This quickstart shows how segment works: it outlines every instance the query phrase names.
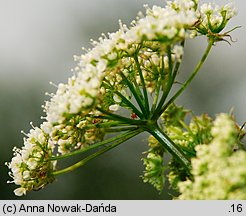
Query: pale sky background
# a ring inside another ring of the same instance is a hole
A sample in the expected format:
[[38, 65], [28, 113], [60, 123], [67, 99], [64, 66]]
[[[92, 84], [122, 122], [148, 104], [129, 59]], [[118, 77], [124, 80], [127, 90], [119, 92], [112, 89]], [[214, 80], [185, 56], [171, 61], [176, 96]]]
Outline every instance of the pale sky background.
[[[28, 123], [32, 121], [39, 123], [39, 118], [42, 113], [41, 106], [47, 98], [44, 93], [55, 91], [54, 87], [50, 86], [49, 81], [56, 83], [65, 82], [71, 74], [70, 69], [74, 67], [73, 56], [81, 53], [81, 46], [88, 47], [90, 38], [97, 39], [102, 32], [106, 33], [118, 30], [118, 18], [128, 25], [136, 16], [138, 11], [144, 11], [142, 4], [148, 3], [151, 7], [154, 4], [163, 5], [164, 1], [160, 0], [42, 0], [0, 0], [0, 118], [1, 126], [0, 130], [1, 142], [0, 163], [2, 167], [3, 160], [10, 160], [11, 149], [15, 145], [22, 146], [22, 136], [19, 130], [31, 128]], [[220, 112], [229, 112], [232, 107], [239, 123], [246, 121], [246, 74], [245, 70], [246, 66], [246, 0], [235, 0], [239, 13], [229, 24], [227, 30], [238, 25], [243, 27], [231, 33], [232, 37], [238, 41], [230, 46], [223, 42], [215, 46], [203, 68], [185, 94], [177, 101], [182, 104], [188, 108], [194, 110], [195, 114], [206, 112], [213, 116]], [[116, 156], [108, 153], [109, 161], [126, 169], [123, 174], [130, 173], [125, 184], [121, 184], [125, 191], [129, 190], [126, 185], [135, 183], [139, 185], [142, 168], [140, 159], [143, 149], [140, 145], [136, 147], [122, 147], [126, 152], [121, 150], [114, 153]], [[187, 74], [199, 59], [205, 47], [206, 39], [187, 42], [184, 70]], [[65, 198], [70, 199], [90, 198], [90, 196], [80, 197], [72, 194], [76, 189], [68, 191], [64, 186], [68, 182], [77, 185], [79, 180], [68, 175], [63, 177], [48, 190], [49, 195], [54, 195], [53, 191], [61, 190]], [[43, 192], [33, 194], [26, 198], [51, 198]], [[131, 197], [149, 199], [162, 197], [147, 194]], [[143, 190], [144, 186], [135, 189], [141, 191], [148, 190], [153, 194], [158, 194], [150, 187]], [[114, 173], [121, 173], [115, 165], [112, 169]], [[109, 199], [115, 196], [104, 196], [101, 190], [101, 196]], [[130, 192], [122, 198], [131, 198]], [[4, 188], [6, 184], [0, 182], [0, 187]], [[217, 3], [228, 2], [224, 0], [218, 0]], [[115, 187], [112, 181], [108, 187]], [[144, 138], [140, 138], [137, 142], [141, 143]], [[100, 186], [98, 184], [95, 190], [99, 191]], [[3, 198], [12, 198], [11, 195], [7, 195]], [[106, 183], [109, 178], [102, 177]], [[89, 187], [89, 182], [84, 186]], [[10, 194], [7, 190], [6, 194]]]

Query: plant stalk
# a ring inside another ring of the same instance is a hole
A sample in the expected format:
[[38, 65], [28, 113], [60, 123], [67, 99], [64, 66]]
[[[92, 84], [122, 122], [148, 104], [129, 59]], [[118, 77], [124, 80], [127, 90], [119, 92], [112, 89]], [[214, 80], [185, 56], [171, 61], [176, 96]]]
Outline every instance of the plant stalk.
[[130, 132], [126, 133], [125, 136], [121, 138], [123, 139], [118, 140], [111, 145], [108, 146], [98, 151], [93, 154], [92, 154], [78, 162], [66, 168], [53, 172], [53, 176], [58, 175], [70, 172], [84, 165], [91, 160], [108, 151], [116, 147], [122, 143], [135, 136], [141, 132], [143, 130], [141, 129], [136, 129], [132, 131], [128, 131]]
[[159, 110], [158, 116], [162, 114], [168, 107], [171, 103], [173, 103], [176, 98], [182, 93], [193, 80], [196, 75], [204, 63], [214, 43], [214, 39], [212, 38], [210, 38], [209, 41], [209, 43], [200, 61], [196, 67], [194, 71], [191, 75], [178, 91], [174, 94], [168, 102], [164, 105], [160, 111]]
[[186, 156], [180, 147], [175, 144], [162, 130], [158, 125], [154, 125], [150, 128], [147, 128], [146, 130], [157, 139], [164, 149], [166, 150], [175, 158], [182, 164], [183, 164], [188, 171], [191, 169], [191, 165], [189, 160], [188, 160]]

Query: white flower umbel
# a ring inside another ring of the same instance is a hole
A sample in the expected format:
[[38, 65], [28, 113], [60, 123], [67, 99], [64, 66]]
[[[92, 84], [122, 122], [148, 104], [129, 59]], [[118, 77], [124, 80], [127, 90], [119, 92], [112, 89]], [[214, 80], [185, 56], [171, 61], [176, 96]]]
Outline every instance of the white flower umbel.
[[233, 3], [226, 4], [225, 6], [220, 6], [216, 4], [209, 3], [205, 3], [200, 6], [200, 9], [198, 13], [200, 18], [200, 22], [198, 26], [198, 31], [202, 34], [206, 34], [210, 35], [213, 34], [217, 34], [221, 32], [223, 30], [230, 19], [237, 14], [237, 12]]

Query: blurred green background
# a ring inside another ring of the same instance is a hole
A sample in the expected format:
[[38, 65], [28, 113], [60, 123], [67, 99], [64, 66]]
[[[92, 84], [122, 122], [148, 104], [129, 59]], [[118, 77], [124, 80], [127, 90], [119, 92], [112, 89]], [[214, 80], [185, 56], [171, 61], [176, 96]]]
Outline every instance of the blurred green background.
[[[65, 82], [71, 74], [70, 69], [74, 67], [73, 55], [82, 53], [81, 46], [89, 47], [89, 38], [97, 39], [102, 32], [106, 33], [118, 30], [118, 18], [128, 25], [134, 18], [139, 10], [144, 11], [142, 5], [146, 3], [151, 6], [154, 4], [163, 5], [165, 1], [157, 0], [92, 0], [88, 1], [78, 0], [36, 0], [0, 0], [0, 116], [0, 199], [20, 199], [13, 195], [14, 185], [5, 183], [10, 179], [4, 162], [11, 160], [13, 146], [21, 147], [23, 137], [20, 130], [28, 132], [30, 128], [29, 122], [32, 121], [37, 126], [42, 122], [39, 117], [43, 115], [41, 105], [49, 98], [45, 96], [45, 92], [54, 92], [55, 88], [48, 84], [50, 80], [56, 83]], [[147, 135], [143, 134], [108, 153], [101, 156], [87, 165], [71, 173], [59, 177], [55, 183], [51, 184], [41, 191], [28, 193], [23, 199], [169, 199], [173, 196], [166, 191], [160, 194], [148, 184], [144, 184], [139, 176], [142, 175], [143, 167], [141, 159], [143, 151], [147, 150]], [[245, 96], [246, 90], [245, 55], [246, 41], [245, 20], [246, 1], [235, 1], [240, 13], [229, 23], [228, 30], [237, 25], [244, 26], [231, 34], [238, 41], [231, 46], [224, 42], [220, 43], [215, 46], [204, 67], [191, 85], [178, 101], [186, 107], [192, 109], [195, 114], [207, 113], [212, 116], [220, 112], [229, 112], [233, 106], [236, 118], [241, 125], [246, 119], [245, 107], [246, 103]], [[199, 59], [206, 45], [206, 39], [200, 38], [186, 44], [186, 53], [182, 70], [183, 76], [187, 76]], [[219, 0], [219, 4], [227, 1]]]

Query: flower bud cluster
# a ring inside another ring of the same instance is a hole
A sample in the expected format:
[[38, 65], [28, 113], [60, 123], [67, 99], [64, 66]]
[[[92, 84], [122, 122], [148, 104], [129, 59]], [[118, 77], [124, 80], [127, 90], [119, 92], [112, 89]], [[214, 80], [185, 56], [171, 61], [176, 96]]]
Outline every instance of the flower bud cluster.
[[215, 200], [220, 199], [246, 199], [246, 168], [245, 164], [246, 158], [246, 152], [242, 150], [233, 151], [233, 148], [238, 141], [238, 129], [230, 116], [226, 114], [219, 114], [215, 120], [211, 131], [213, 138], [210, 144], [206, 145], [200, 145], [196, 146], [196, 157], [192, 159], [192, 170], [193, 180], [187, 180], [178, 184], [181, 194], [177, 199], [211, 199]]
[[13, 181], [7, 183], [14, 183], [17, 185], [21, 186], [14, 191], [17, 196], [20, 196], [26, 194], [26, 191], [33, 190], [37, 190], [41, 188], [54, 180], [52, 173], [55, 169], [56, 163], [55, 161], [47, 161], [47, 159], [51, 157], [54, 147], [53, 141], [48, 141], [47, 136], [42, 129], [35, 127], [27, 134], [27, 138], [24, 138], [24, 145], [21, 149], [15, 148], [13, 149], [14, 153], [14, 157], [12, 159], [10, 163], [6, 163], [10, 170], [11, 170], [10, 175], [13, 179]]
[[[186, 153], [187, 157], [190, 158], [195, 155], [195, 147], [200, 144], [209, 143], [212, 138], [211, 131], [212, 123], [212, 119], [208, 115], [204, 114], [200, 116], [192, 116], [189, 124], [186, 123], [186, 118], [190, 111], [185, 109], [181, 106], [178, 106], [172, 103], [167, 110], [161, 116], [163, 121], [164, 127], [165, 132], [174, 143], [183, 148]], [[169, 163], [169, 167], [170, 171], [168, 177], [169, 182], [173, 189], [177, 189], [177, 185], [180, 181], [184, 181], [187, 177], [187, 172], [183, 166], [176, 160], [173, 157]]]
[[[103, 129], [97, 128], [97, 124], [98, 124], [103, 121], [101, 120], [96, 120], [88, 117], [84, 118], [81, 118], [77, 116], [77, 118], [72, 118], [65, 124], [59, 124], [55, 126], [52, 127], [52, 131], [49, 135], [51, 140], [57, 144], [58, 148], [58, 153], [62, 154], [63, 155], [69, 153], [78, 149], [83, 148], [87, 146], [103, 139], [104, 135]], [[104, 120], [104, 122], [106, 121], [108, 120]]]
[[145, 154], [147, 154], [146, 158], [143, 158], [145, 168], [144, 175], [142, 176], [144, 183], [149, 183], [159, 191], [161, 192], [164, 186], [165, 181], [165, 177], [164, 172], [167, 168], [162, 164], [164, 163], [163, 156], [164, 152], [163, 149], [158, 142], [153, 136], [150, 136], [148, 142], [149, 140], [149, 144], [150, 148]]

